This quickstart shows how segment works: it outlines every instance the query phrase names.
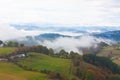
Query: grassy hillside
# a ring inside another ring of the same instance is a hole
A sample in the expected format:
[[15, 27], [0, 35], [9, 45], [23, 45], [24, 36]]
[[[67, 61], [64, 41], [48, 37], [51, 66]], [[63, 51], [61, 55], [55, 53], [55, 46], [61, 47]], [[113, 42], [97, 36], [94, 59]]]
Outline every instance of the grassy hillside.
[[0, 56], [9, 54], [15, 50], [17, 48], [7, 47], [0, 47]]
[[111, 56], [111, 58], [113, 61], [114, 62], [118, 64], [119, 66], [120, 64], [120, 58], [119, 60], [120, 56], [120, 50], [116, 49], [112, 46], [107, 46], [109, 47], [104, 47], [100, 52], [100, 53], [96, 55], [100, 56], [109, 57]]
[[120, 66], [120, 60], [119, 59], [116, 59], [112, 61], [114, 62]]
[[[54, 57], [47, 55], [39, 53], [31, 52], [25, 54], [28, 56], [21, 58], [16, 58], [12, 60], [10, 61], [12, 62], [0, 62], [0, 80], [73, 80], [82, 80], [84, 78], [85, 78], [84, 80], [87, 80], [87, 77], [85, 76], [89, 76], [89, 72], [89, 71], [91, 72], [90, 74], [93, 73], [93, 75], [92, 76], [98, 80], [105, 80], [105, 77], [109, 75], [106, 74], [109, 73], [109, 70], [107, 70], [101, 67], [102, 66], [97, 66], [88, 62], [85, 61], [82, 56], [75, 54], [74, 55], [71, 59], [66, 59]], [[119, 50], [117, 50], [112, 47], [106, 47], [97, 55], [101, 56], [105, 56], [108, 57], [108, 55], [112, 50], [113, 56], [119, 56]], [[0, 48], [0, 55], [5, 55], [9, 54], [15, 50], [17, 48], [12, 48], [6, 47], [8, 48]], [[112, 59], [115, 63], [120, 64], [119, 58], [114, 58], [116, 59]], [[43, 71], [51, 72], [50, 73], [46, 74], [43, 73], [47, 73]], [[98, 75], [99, 75], [103, 78], [99, 79]], [[114, 74], [109, 74], [112, 75]], [[92, 78], [91, 80], [93, 80]]]
[[101, 56], [106, 56], [107, 57], [109, 53], [111, 53], [112, 52], [114, 57], [114, 55], [120, 55], [120, 50], [114, 49], [114, 47], [110, 46], [106, 47], [104, 47], [100, 52], [98, 55]]
[[34, 70], [39, 70], [37, 71], [43, 70], [47, 70], [51, 71], [60, 72], [66, 75], [68, 75], [69, 71], [70, 61], [69, 59], [63, 59], [59, 58], [51, 57], [50, 56], [38, 53], [28, 53], [28, 57], [26, 58], [21, 59], [21, 60], [17, 63], [23, 66], [25, 66]]
[[0, 62], [0, 80], [46, 80], [45, 77], [47, 75], [39, 73], [38, 72], [34, 72], [26, 71], [20, 68], [12, 63], [8, 62]]
[[[25, 69], [22, 68], [24, 67], [21, 67], [10, 62], [0, 62], [0, 80], [44, 80], [48, 79], [46, 77], [47, 75], [40, 72], [35, 72], [38, 71], [45, 70], [54, 72], [58, 72], [64, 74], [66, 76], [68, 76], [70, 67], [70, 61], [69, 59], [65, 59], [57, 58], [42, 54], [38, 53], [27, 53], [27, 56], [29, 56], [24, 58], [18, 59], [20, 60], [16, 63], [22, 66], [24, 66], [29, 69], [35, 70], [37, 71], [29, 71]], [[15, 51], [16, 48], [6, 47], [1, 47], [0, 50], [0, 56], [7, 55]]]

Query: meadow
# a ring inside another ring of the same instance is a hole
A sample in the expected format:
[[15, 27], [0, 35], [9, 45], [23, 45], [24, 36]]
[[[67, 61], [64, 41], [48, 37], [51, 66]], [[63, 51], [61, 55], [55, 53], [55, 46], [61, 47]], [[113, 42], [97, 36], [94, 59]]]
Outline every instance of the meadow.
[[[91, 69], [96, 72], [96, 70], [99, 74], [101, 71], [102, 70], [98, 67], [92, 64], [86, 63], [88, 62], [83, 61], [82, 57], [77, 58], [72, 60], [70, 59], [66, 59], [58, 57], [54, 57], [40, 53], [32, 52], [28, 52], [27, 54], [26, 52], [26, 57], [21, 58], [17, 59], [14, 59], [14, 61], [7, 61], [9, 62], [1, 61], [0, 64], [0, 80], [52, 80], [54, 79], [50, 79], [49, 76], [55, 76], [44, 72], [45, 71], [50, 71], [52, 73], [59, 73], [63, 75], [64, 75], [65, 79], [66, 80], [66, 79], [71, 80], [69, 79], [76, 78], [74, 79], [79, 80], [77, 75], [72, 73], [76, 73], [79, 69], [79, 73], [83, 75], [89, 69]], [[106, 58], [111, 51], [116, 55], [114, 56], [119, 55], [119, 50], [118, 50], [113, 49], [113, 47], [104, 47], [99, 54], [96, 55], [101, 56], [106, 56]], [[7, 55], [11, 53], [17, 49], [18, 48], [5, 47], [4, 48], [0, 48], [0, 55]], [[112, 61], [120, 65], [120, 60], [116, 59], [115, 59]], [[80, 62], [79, 60], [80, 58]], [[79, 65], [78, 63], [79, 61]], [[56, 80], [55, 78], [54, 80]], [[78, 66], [75, 66], [76, 65]]]
[[106, 47], [105, 47], [97, 54], [98, 56], [109, 57], [109, 54], [112, 54], [110, 56], [114, 57], [110, 59], [114, 60], [112, 61], [114, 62], [119, 65], [120, 65], [120, 59], [119, 61], [120, 55], [120, 50], [116, 49], [112, 46], [108, 46]]
[[[0, 80], [47, 80], [47, 74], [44, 74], [39, 71], [44, 70], [46, 70], [54, 72], [59, 72], [67, 76], [68, 76], [69, 72], [70, 64], [71, 63], [69, 59], [65, 59], [53, 57], [43, 54], [39, 53], [35, 53], [33, 52], [31, 53], [27, 53], [27, 57], [19, 59], [17, 63], [18, 64], [22, 66], [24, 66], [28, 68], [32, 68], [30, 69], [35, 70], [37, 71], [32, 71], [24, 69], [24, 68], [17, 65], [11, 62], [0, 62]], [[18, 48], [6, 47], [1, 47], [0, 50], [0, 56], [8, 55], [9, 54], [16, 50]], [[37, 72], [38, 71], [40, 72]]]
[[[36, 72], [28, 71], [25, 70], [10, 62], [0, 62], [0, 80], [46, 80], [46, 75], [41, 73]], [[8, 47], [0, 47], [0, 56], [8, 55], [9, 54], [13, 52], [13, 51], [17, 49], [18, 48]]]
[[69, 73], [70, 63], [70, 59], [65, 59], [53, 57], [43, 54], [37, 53], [28, 53], [27, 55], [29, 56], [26, 58], [22, 58], [24, 59], [19, 60], [17, 64], [19, 64], [28, 68], [32, 68], [30, 69], [40, 71], [42, 70], [46, 70], [50, 71], [59, 72], [66, 75], [66, 77]]
[[11, 53], [18, 48], [12, 47], [0, 47], [0, 56], [7, 55]]
[[12, 63], [8, 62], [0, 62], [0, 80], [47, 80], [45, 79], [46, 75], [41, 73], [28, 71], [24, 70], [21, 68]]

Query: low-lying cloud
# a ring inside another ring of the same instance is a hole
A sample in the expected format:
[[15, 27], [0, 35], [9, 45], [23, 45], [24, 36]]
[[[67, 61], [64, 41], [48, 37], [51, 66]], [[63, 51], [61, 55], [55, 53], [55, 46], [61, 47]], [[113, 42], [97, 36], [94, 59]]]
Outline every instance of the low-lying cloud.
[[5, 40], [17, 39], [18, 37], [18, 39], [22, 37], [28, 36], [32, 36], [36, 35], [47, 32], [47, 31], [31, 30], [27, 31], [28, 30], [21, 29], [19, 30], [6, 24], [0, 24], [0, 40], [6, 41]]
[[47, 46], [48, 48], [52, 48], [57, 52], [58, 52], [62, 49], [63, 49], [68, 52], [72, 51], [77, 52], [81, 54], [82, 54], [82, 50], [81, 52], [80, 48], [85, 48], [96, 47], [96, 43], [97, 43], [94, 37], [90, 36], [83, 36], [77, 39], [75, 38], [66, 38], [62, 37], [58, 38], [53, 41], [49, 41], [47, 40], [43, 42], [43, 45]]

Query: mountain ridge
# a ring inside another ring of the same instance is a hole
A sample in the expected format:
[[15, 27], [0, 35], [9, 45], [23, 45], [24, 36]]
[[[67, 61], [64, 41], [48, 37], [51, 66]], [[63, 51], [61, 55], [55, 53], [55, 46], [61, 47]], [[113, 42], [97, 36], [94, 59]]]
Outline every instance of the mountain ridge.
[[116, 31], [111, 31], [100, 33], [88, 33], [90, 34], [87, 33], [82, 35], [74, 36], [67, 35], [58, 33], [45, 33], [34, 36], [27, 36], [23, 38], [16, 39], [18, 42], [23, 43], [27, 45], [35, 45], [40, 44], [45, 41], [47, 40], [48, 41], [53, 41], [61, 37], [64, 38], [71, 38], [78, 39], [85, 36], [89, 36], [93, 37], [97, 39], [103, 39], [103, 41], [106, 40], [114, 41], [115, 42], [119, 42], [120, 40], [120, 30], [114, 30]]

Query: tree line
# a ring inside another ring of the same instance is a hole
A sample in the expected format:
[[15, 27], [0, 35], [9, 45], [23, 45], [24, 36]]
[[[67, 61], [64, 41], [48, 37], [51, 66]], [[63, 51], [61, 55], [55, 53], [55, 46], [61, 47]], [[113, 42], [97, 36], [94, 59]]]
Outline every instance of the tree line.
[[85, 61], [94, 65], [101, 67], [105, 69], [109, 69], [109, 70], [113, 72], [111, 73], [120, 74], [120, 67], [116, 64], [113, 62], [112, 61], [112, 60], [106, 57], [100, 57], [93, 54], [86, 54], [88, 55], [84, 55], [83, 58]]

